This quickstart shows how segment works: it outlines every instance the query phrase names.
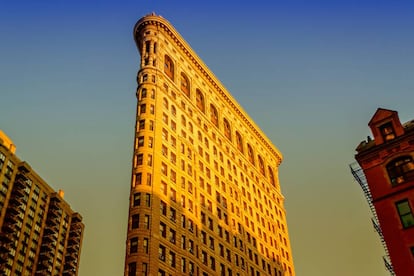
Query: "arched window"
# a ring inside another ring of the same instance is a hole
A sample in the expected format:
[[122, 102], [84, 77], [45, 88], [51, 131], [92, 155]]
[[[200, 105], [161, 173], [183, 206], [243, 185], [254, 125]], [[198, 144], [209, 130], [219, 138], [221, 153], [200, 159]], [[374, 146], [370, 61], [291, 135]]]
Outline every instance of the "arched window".
[[269, 176], [270, 184], [273, 185], [275, 188], [276, 186], [276, 184], [272, 168], [269, 166], [268, 167]]
[[260, 172], [264, 175], [265, 175], [265, 168], [263, 159], [259, 154], [258, 156], [258, 163]]
[[247, 148], [248, 158], [250, 162], [254, 165], [255, 165], [253, 150], [250, 144], [247, 144]]
[[200, 90], [198, 88], [196, 91], [196, 105], [204, 114], [205, 110], [205, 103], [204, 96]]
[[173, 105], [171, 105], [171, 112], [173, 116], [176, 116], [176, 107]]
[[163, 108], [167, 110], [169, 109], [168, 100], [165, 98], [163, 98]]
[[181, 85], [180, 83], [181, 91], [188, 97], [190, 97], [190, 85], [188, 77], [183, 73], [181, 73]]
[[412, 180], [414, 180], [414, 165], [413, 158], [410, 156], [402, 156], [393, 160], [389, 163], [388, 163], [386, 167], [391, 183], [393, 186]]
[[147, 97], [147, 91], [145, 88], [141, 90], [141, 95], [140, 99], [143, 99]]
[[191, 122], [188, 123], [188, 128], [191, 133], [193, 133], [193, 126]]
[[218, 114], [217, 110], [214, 105], [211, 104], [210, 107], [210, 119], [212, 123], [216, 126], [218, 126]]
[[164, 60], [164, 71], [169, 78], [174, 79], [174, 65], [172, 59], [167, 55], [165, 55]]
[[181, 117], [181, 122], [184, 127], [186, 126], [186, 119], [183, 114]]
[[223, 120], [224, 134], [231, 142], [231, 131], [229, 121], [228, 123], [227, 119], [224, 118]]
[[243, 141], [241, 136], [239, 132], [237, 130], [236, 132], [236, 137], [237, 149], [242, 153], [244, 153], [243, 146]]

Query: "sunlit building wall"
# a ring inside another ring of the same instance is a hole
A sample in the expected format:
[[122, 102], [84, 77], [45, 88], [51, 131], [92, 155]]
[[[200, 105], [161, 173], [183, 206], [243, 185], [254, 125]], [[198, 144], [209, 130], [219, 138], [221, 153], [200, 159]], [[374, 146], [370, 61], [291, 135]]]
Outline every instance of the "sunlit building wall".
[[78, 271], [84, 225], [80, 214], [74, 212], [63, 198], [63, 191], [56, 192], [25, 162], [20, 160], [15, 154], [15, 147], [12, 141], [0, 130], [0, 181], [1, 185], [0, 194], [0, 275], [14, 276], [23, 275], [64, 275], [68, 276], [77, 275]]
[[161, 17], [151, 14], [139, 20], [134, 29], [134, 37], [141, 56], [140, 69], [137, 75], [137, 106], [128, 227], [126, 243], [125, 276], [167, 275], [276, 275], [295, 275], [284, 205], [284, 198], [281, 192], [278, 177], [278, 168], [282, 160], [282, 155], [179, 34], [170, 23]]

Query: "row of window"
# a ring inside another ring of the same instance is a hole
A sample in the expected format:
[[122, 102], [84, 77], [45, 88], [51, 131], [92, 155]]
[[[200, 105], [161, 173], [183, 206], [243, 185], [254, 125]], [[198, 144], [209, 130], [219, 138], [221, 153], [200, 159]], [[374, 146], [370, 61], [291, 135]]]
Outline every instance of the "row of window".
[[[235, 131], [235, 136], [236, 146], [239, 151], [243, 154], [247, 151], [247, 157], [251, 164], [256, 165], [256, 159], [253, 148], [248, 142], [245, 147], [242, 136], [239, 131]], [[268, 168], [268, 172], [266, 172], [265, 165], [263, 157], [259, 154], [257, 157], [257, 163], [259, 170], [264, 176], [268, 175], [270, 183], [274, 186], [276, 185], [273, 170], [269, 165]], [[230, 122], [225, 118], [223, 118], [223, 133], [226, 138], [232, 143], [233, 137]], [[217, 127], [219, 127], [219, 117], [217, 109], [213, 104], [210, 104], [210, 121]], [[197, 106], [205, 113], [204, 102], [204, 97], [201, 92], [202, 91], [197, 90]], [[163, 108], [167, 110], [169, 109], [169, 104], [167, 99], [163, 97]], [[174, 105], [171, 105], [171, 111], [174, 117], [176, 113], [176, 109]], [[186, 120], [183, 114], [182, 116], [181, 122], [184, 127], [186, 124]], [[192, 126], [189, 122], [190, 128], [191, 133], [192, 131]], [[198, 132], [199, 136], [200, 138], [200, 132]]]
[[[242, 136], [239, 131], [235, 131], [235, 139], [237, 148], [243, 155], [245, 152], [245, 148], [246, 146], [247, 157], [251, 164], [256, 165], [256, 158], [254, 153], [253, 148], [249, 143], [244, 144]], [[257, 155], [257, 164], [260, 172], [265, 176], [268, 174], [269, 182], [274, 186], [276, 186], [275, 180], [272, 168], [268, 166], [267, 172], [265, 168], [266, 168], [263, 157], [261, 155]], [[229, 122], [226, 118], [223, 118], [223, 132], [225, 137], [227, 137], [230, 142], [233, 140], [231, 126]], [[219, 117], [217, 109], [212, 103], [210, 106], [210, 119], [213, 124], [217, 127], [219, 127]], [[205, 110], [204, 97], [201, 91], [197, 89], [196, 94], [196, 106], [205, 114]], [[140, 105], [139, 114], [146, 113], [146, 109], [147, 105], [144, 103]], [[139, 99], [147, 98], [147, 89], [142, 89], [140, 94]], [[165, 98], [163, 98], [163, 108], [168, 110], [169, 106], [168, 100]], [[171, 105], [171, 111], [174, 117], [177, 111], [174, 105]], [[154, 105], [150, 105], [150, 114], [154, 114]], [[152, 90], [151, 96], [154, 97], [154, 91]], [[183, 123], [185, 126], [185, 117]]]

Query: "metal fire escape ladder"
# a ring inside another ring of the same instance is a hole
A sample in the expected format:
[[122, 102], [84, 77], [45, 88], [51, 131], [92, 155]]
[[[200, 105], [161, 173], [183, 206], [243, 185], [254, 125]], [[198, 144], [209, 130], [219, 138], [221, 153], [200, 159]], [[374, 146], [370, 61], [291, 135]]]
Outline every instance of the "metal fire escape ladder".
[[380, 238], [380, 240], [385, 252], [385, 256], [383, 256], [383, 259], [385, 266], [391, 275], [392, 276], [396, 275], [393, 268], [386, 243], [381, 229], [376, 211], [373, 202], [372, 196], [367, 182], [366, 177], [362, 169], [357, 162], [354, 162], [349, 165], [351, 172], [355, 179], [359, 184], [363, 191], [368, 204], [373, 216], [371, 220], [372, 220], [373, 226], [375, 230], [378, 234]]

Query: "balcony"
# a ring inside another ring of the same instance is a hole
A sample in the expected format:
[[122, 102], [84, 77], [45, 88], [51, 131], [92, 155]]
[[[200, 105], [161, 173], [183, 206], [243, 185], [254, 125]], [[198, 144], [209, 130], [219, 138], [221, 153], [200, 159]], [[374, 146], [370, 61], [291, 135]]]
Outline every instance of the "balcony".
[[40, 259], [44, 260], [48, 259], [52, 259], [53, 261], [54, 256], [51, 251], [43, 251], [45, 252], [40, 252]]
[[10, 212], [6, 215], [5, 220], [5, 226], [13, 227], [13, 230], [16, 230], [16, 226], [15, 225], [20, 219], [18, 215], [17, 214], [13, 214]]
[[73, 261], [78, 259], [78, 257], [76, 253], [69, 253], [71, 254], [66, 254], [65, 259], [66, 260], [70, 261], [68, 262]]

